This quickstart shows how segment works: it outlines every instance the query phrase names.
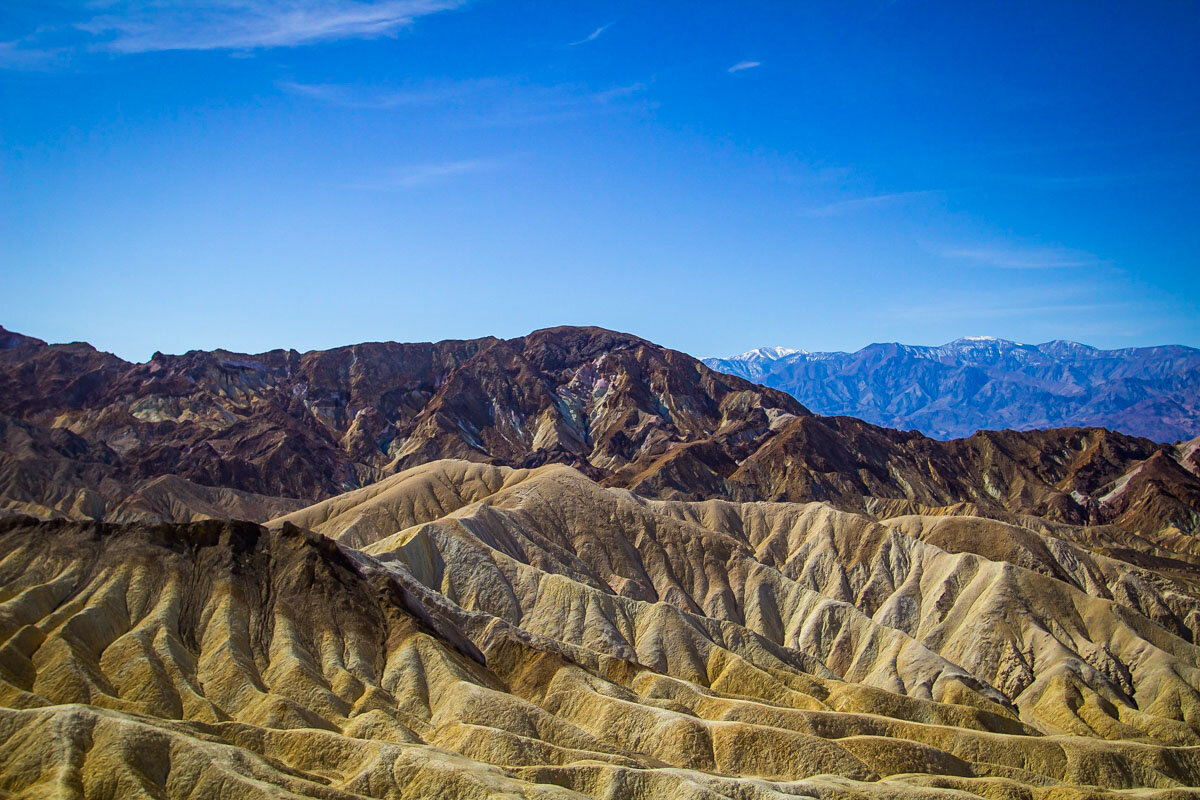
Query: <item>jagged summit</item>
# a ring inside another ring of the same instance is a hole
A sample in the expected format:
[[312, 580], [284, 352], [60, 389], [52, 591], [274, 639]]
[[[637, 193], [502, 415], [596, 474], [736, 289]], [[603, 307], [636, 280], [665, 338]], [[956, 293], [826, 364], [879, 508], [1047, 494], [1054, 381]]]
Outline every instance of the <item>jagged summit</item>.
[[767, 361], [773, 361], [791, 355], [808, 352], [803, 350], [775, 346], [770, 347], [762, 347], [753, 349], [732, 357], [736, 359], [745, 360], [757, 359]]
[[992, 336], [982, 335], [960, 337], [941, 346], [944, 347], [964, 347], [993, 346], [999, 348], [1024, 347], [1021, 343]]
[[0, 350], [6, 350], [24, 346], [45, 346], [47, 343], [43, 340], [28, 336], [8, 330], [0, 325]]

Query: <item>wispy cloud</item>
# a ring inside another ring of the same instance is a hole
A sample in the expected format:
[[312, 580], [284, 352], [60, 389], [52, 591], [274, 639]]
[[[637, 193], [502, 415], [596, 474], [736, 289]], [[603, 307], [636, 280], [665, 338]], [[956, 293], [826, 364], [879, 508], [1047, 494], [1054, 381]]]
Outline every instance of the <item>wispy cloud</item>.
[[635, 109], [645, 103], [639, 97], [646, 87], [640, 83], [613, 87], [599, 91], [574, 84], [539, 85], [503, 78], [489, 78], [463, 81], [417, 83], [398, 87], [342, 84], [310, 84], [293, 81], [282, 81], [277, 85], [288, 93], [345, 108], [386, 111], [422, 108], [429, 112], [445, 115], [456, 124], [468, 127], [498, 127], [564, 120], [600, 113], [615, 113]]
[[911, 200], [934, 196], [942, 193], [930, 190], [921, 190], [881, 194], [848, 199], [801, 210], [801, 216], [813, 218], [826, 218], [840, 216], [866, 210], [885, 207], [906, 202]]
[[33, 43], [32, 37], [23, 39], [0, 42], [0, 69], [17, 70], [39, 70], [59, 66], [66, 60], [69, 54], [65, 48], [57, 47], [40, 47]]
[[428, 82], [401, 87], [385, 86], [361, 86], [345, 84], [307, 83], [288, 80], [278, 82], [277, 86], [287, 93], [346, 108], [385, 110], [413, 107], [453, 105], [468, 102], [474, 97], [485, 92], [503, 89], [506, 85], [504, 81], [493, 79], [480, 79], [449, 82]]
[[466, 174], [495, 169], [500, 166], [501, 162], [494, 160], [462, 160], [414, 166], [402, 171], [395, 179], [396, 186], [411, 187], [423, 185]]
[[459, 7], [463, 0], [388, 0], [381, 2], [354, 0], [301, 0], [297, 2], [278, 0], [169, 0], [165, 2], [141, 2], [128, 7], [121, 13], [100, 15], [79, 26], [100, 38], [100, 48], [126, 53], [171, 50], [249, 49], [298, 46], [339, 39], [369, 39], [392, 35], [421, 17]]
[[739, 62], [728, 68], [728, 72], [732, 74], [738, 72], [755, 68], [760, 67], [762, 62], [747, 60]]
[[1037, 175], [1006, 173], [995, 177], [1000, 181], [1045, 189], [1094, 189], [1095, 187], [1156, 181], [1185, 181], [1194, 180], [1200, 164], [1194, 162], [1177, 162], [1168, 167], [1152, 169], [1100, 172], [1070, 175]]
[[1082, 313], [1110, 313], [1142, 309], [1141, 304], [1113, 302], [1091, 303], [1054, 303], [1034, 305], [996, 305], [963, 300], [936, 304], [907, 306], [890, 309], [889, 316], [902, 319], [926, 320], [932, 317], [973, 319], [982, 317], [991, 318], [1014, 317]]
[[596, 40], [612, 27], [614, 23], [608, 23], [599, 27], [583, 38], [569, 43], [570, 46], [576, 46], [591, 42]]
[[984, 245], [980, 246], [935, 246], [926, 248], [942, 258], [966, 260], [997, 268], [1025, 270], [1056, 269], [1100, 266], [1102, 261], [1090, 253], [1059, 247], [1017, 247]]
[[601, 103], [609, 103], [615, 101], [633, 97], [646, 89], [645, 84], [639, 82], [632, 84], [619, 86], [593, 93], [591, 97]]
[[64, 60], [64, 55], [85, 50], [124, 54], [185, 50], [229, 50], [246, 52], [269, 48], [292, 47], [347, 39], [372, 39], [396, 35], [422, 17], [462, 7], [468, 0], [131, 0], [127, 1], [95, 0], [78, 4], [80, 15], [55, 26], [44, 26], [19, 40], [0, 43], [0, 67], [30, 68]]
[[503, 166], [506, 162], [496, 159], [466, 159], [432, 163], [411, 165], [396, 169], [379, 179], [352, 184], [350, 188], [369, 190], [389, 190], [414, 188], [442, 182], [457, 177], [497, 169]]
[[1148, 319], [1169, 318], [1179, 312], [1167, 304], [1132, 293], [1114, 296], [1102, 286], [1090, 281], [1070, 280], [1043, 285], [995, 286], [984, 292], [924, 285], [902, 298], [893, 307], [881, 309], [884, 316], [907, 323], [928, 324], [932, 321], [942, 320], [952, 325], [946, 330], [961, 331], [965, 326], [978, 330], [978, 320], [988, 320], [985, 331], [1007, 330], [1012, 334], [1007, 337], [1023, 341], [1040, 341], [1052, 338], [1071, 338], [1085, 342], [1088, 336], [1117, 336], [1139, 327]]

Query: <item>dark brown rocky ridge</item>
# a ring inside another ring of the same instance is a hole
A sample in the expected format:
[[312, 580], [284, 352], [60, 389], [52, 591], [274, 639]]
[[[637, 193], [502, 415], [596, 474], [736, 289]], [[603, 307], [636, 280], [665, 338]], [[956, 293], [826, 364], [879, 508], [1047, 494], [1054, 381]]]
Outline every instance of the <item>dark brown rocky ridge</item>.
[[1186, 548], [1199, 523], [1200, 481], [1186, 459], [1195, 451], [1094, 428], [983, 432], [948, 443], [851, 419], [815, 416], [788, 395], [710, 370], [696, 359], [634, 336], [600, 329], [561, 327], [507, 340], [493, 338], [420, 344], [371, 343], [305, 353], [278, 350], [260, 354], [196, 351], [135, 365], [81, 343], [56, 346], [6, 332], [0, 355], [0, 474], [6, 507], [42, 514], [97, 518], [190, 518], [186, 509], [140, 499], [147, 481], [174, 475], [196, 491], [233, 490], [245, 516], [265, 518], [289, 509], [274, 497], [314, 501], [366, 484], [414, 465], [446, 457], [520, 467], [562, 462], [604, 483], [661, 498], [823, 501], [862, 512], [883, 501], [926, 509], [968, 504], [976, 514], [1027, 515], [1074, 524], [1113, 523], [1127, 530], [1166, 535]]

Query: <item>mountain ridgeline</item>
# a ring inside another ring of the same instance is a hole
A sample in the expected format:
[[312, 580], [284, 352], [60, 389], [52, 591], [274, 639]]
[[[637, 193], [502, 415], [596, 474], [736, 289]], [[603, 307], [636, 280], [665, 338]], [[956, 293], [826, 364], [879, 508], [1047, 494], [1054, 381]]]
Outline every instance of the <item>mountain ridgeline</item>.
[[711, 368], [787, 392], [818, 413], [854, 416], [885, 427], [917, 430], [941, 440], [968, 436], [978, 430], [1010, 428], [1020, 430], [1069, 426], [1097, 426], [1168, 443], [1200, 436], [1200, 350], [1179, 346], [1102, 350], [1063, 340], [1031, 346], [989, 337], [967, 337], [936, 347], [875, 343], [856, 352], [809, 352], [778, 347], [760, 348], [733, 357], [704, 359]]
[[555, 328], [510, 340], [484, 339], [417, 344], [373, 343], [305, 353], [278, 350], [259, 354], [195, 351], [133, 364], [84, 344], [53, 345], [9, 334], [0, 355], [0, 504], [13, 511], [80, 519], [185, 521], [231, 509], [254, 521], [357, 488], [422, 463], [447, 457], [525, 469], [553, 462], [573, 466], [600, 483], [660, 499], [827, 502], [843, 509], [866, 512], [882, 503], [925, 509], [967, 504], [979, 513], [999, 517], [1025, 514], [1068, 524], [1110, 524], [1152, 535], [1174, 530], [1190, 533], [1199, 527], [1200, 483], [1192, 450], [1096, 428], [985, 432], [949, 443], [871, 425], [853, 418], [816, 416], [788, 394], [713, 370], [687, 355], [633, 336], [594, 328]]

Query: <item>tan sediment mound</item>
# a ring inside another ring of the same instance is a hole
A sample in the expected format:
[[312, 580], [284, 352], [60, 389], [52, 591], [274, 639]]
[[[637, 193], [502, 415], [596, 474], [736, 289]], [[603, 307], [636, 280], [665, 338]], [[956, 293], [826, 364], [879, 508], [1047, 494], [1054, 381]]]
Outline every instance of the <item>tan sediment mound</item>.
[[143, 481], [106, 516], [106, 520], [115, 522], [156, 521], [168, 520], [194, 522], [209, 519], [230, 519], [263, 522], [304, 506], [305, 502], [290, 498], [271, 497], [227, 488], [203, 486], [174, 475], [168, 475]]
[[290, 523], [330, 536], [351, 547], [361, 548], [418, 523], [437, 519], [473, 502], [488, 497], [506, 486], [524, 479], [531, 472], [465, 461], [445, 460], [415, 467], [376, 483], [332, 498], [273, 520], [272, 526]]
[[[1196, 744], [1200, 650], [1190, 643], [1200, 622], [1200, 604], [1178, 584], [991, 520], [970, 520], [984, 538], [1025, 534], [1037, 540], [1028, 567], [934, 546], [909, 533], [822, 505], [647, 502], [627, 493], [603, 489], [567, 467], [548, 468], [444, 519], [383, 539], [367, 549], [379, 558], [401, 560], [419, 579], [465, 608], [477, 609], [544, 636], [602, 653], [612, 653], [707, 686], [715, 677], [708, 667], [710, 640], [762, 669], [782, 664], [914, 697], [969, 704], [994, 714], [1014, 705], [1023, 721], [1042, 731], [1120, 738], [1147, 736], [1171, 744]], [[1058, 703], [1063, 694], [1080, 695], [1079, 703]]]
[[[1186, 584], [1026, 529], [968, 517], [875, 519], [811, 504], [653, 501], [598, 485], [566, 466], [515, 470], [439, 461], [260, 527], [246, 523], [86, 525], [25, 519], [0, 522], [0, 791], [19, 797], [602, 798], [1012, 798], [1189, 797], [1200, 782], [1200, 650], [1191, 644], [1198, 602]], [[297, 529], [297, 518], [326, 536]]]

